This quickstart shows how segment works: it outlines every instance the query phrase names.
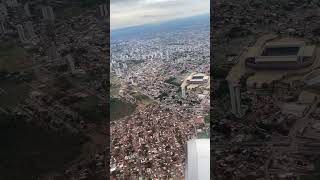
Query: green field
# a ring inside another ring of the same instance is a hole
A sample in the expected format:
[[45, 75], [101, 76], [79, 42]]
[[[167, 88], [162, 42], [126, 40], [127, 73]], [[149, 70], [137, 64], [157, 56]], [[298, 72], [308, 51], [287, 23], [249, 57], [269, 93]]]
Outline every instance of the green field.
[[123, 101], [117, 98], [110, 98], [110, 117], [111, 121], [117, 120], [126, 116], [130, 115], [135, 111], [136, 107], [136, 105], [126, 102]]

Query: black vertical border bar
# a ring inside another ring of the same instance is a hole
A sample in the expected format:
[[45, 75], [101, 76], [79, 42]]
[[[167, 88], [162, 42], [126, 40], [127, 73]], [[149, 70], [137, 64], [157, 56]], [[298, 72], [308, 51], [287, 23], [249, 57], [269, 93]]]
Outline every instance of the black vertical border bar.
[[107, 97], [106, 101], [107, 107], [106, 106], [107, 116], [105, 128], [106, 138], [105, 157], [105, 165], [106, 175], [106, 179], [109, 179], [110, 175], [110, 10], [111, 12], [110, 5], [110, 0], [106, 0], [106, 3], [108, 11], [108, 15], [106, 18], [107, 23], [105, 24], [107, 25], [106, 30], [107, 34], [106, 32], [107, 38], [106, 36], [107, 46], [106, 59], [107, 63], [106, 88], [106, 94], [107, 92], [106, 99]]
[[214, 64], [214, 31], [215, 25], [214, 27], [215, 21], [215, 15], [214, 4], [215, 0], [210, 0], [210, 179], [213, 180], [215, 179], [214, 174], [214, 164], [215, 160], [213, 155], [213, 151], [214, 145], [211, 138], [213, 133], [212, 125], [211, 121], [212, 122], [214, 118], [214, 116], [212, 112], [212, 108], [213, 108], [215, 103], [214, 102], [215, 98], [214, 97], [214, 88], [213, 90], [214, 84], [214, 70], [213, 72]]

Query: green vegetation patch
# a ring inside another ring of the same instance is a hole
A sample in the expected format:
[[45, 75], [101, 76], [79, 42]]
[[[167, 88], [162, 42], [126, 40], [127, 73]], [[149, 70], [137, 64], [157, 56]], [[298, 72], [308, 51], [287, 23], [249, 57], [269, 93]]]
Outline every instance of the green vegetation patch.
[[136, 105], [126, 102], [123, 101], [117, 98], [110, 98], [110, 117], [111, 121], [117, 120], [126, 116], [128, 116], [132, 114], [135, 110], [136, 109]]
[[189, 71], [183, 70], [179, 73], [182, 74], [187, 73]]
[[213, 75], [215, 79], [225, 79], [227, 76], [229, 72], [230, 71], [226, 68], [221, 67], [219, 66], [215, 66], [217, 67], [213, 68]]
[[174, 77], [170, 77], [170, 78], [164, 81], [165, 83], [174, 85], [180, 87], [181, 85], [181, 83], [177, 81], [178, 80]]
[[84, 98], [77, 102], [72, 105], [71, 107], [76, 111], [82, 116], [83, 116], [86, 122], [97, 123], [95, 124], [105, 122], [107, 119], [107, 115], [106, 111], [104, 111], [102, 107], [98, 106], [100, 101], [97, 97], [93, 96], [89, 96], [85, 98]]
[[120, 88], [121, 87], [119, 78], [113, 75], [112, 75], [110, 79], [110, 85], [111, 83], [110, 90], [110, 95], [113, 97], [117, 96], [119, 92]]
[[209, 138], [210, 136], [209, 132], [205, 131], [198, 133], [198, 138], [202, 139], [203, 138]]
[[240, 80], [241, 90], [246, 91], [247, 87], [247, 82], [248, 78], [254, 75], [254, 72], [248, 72], [246, 73], [242, 76], [241, 76]]
[[204, 118], [205, 123], [210, 124], [210, 115], [206, 115]]
[[120, 80], [117, 76], [113, 75], [111, 75], [110, 82], [112, 84], [119, 85], [120, 84]]
[[0, 71], [3, 70], [5, 70], [9, 72], [15, 72], [20, 70], [23, 68], [29, 67], [31, 64], [30, 60], [27, 60], [26, 57], [27, 53], [26, 52], [22, 47], [18, 47], [13, 44], [7, 43], [0, 45]]
[[82, 12], [83, 14], [84, 8], [76, 7], [68, 7], [70, 8], [63, 9], [63, 15], [65, 18], [74, 17], [81, 15]]
[[166, 92], [160, 92], [160, 94], [157, 98], [160, 100], [162, 100], [166, 97], [168, 97], [168, 93]]
[[19, 83], [12, 81], [6, 80], [2, 80], [4, 81], [0, 81], [0, 85], [2, 90], [6, 91], [8, 93], [1, 92], [0, 95], [0, 107], [2, 108], [6, 108], [15, 106], [27, 98], [30, 91], [30, 87], [27, 84], [23, 83]]
[[61, 90], [66, 90], [70, 89], [74, 87], [73, 85], [67, 77], [62, 76], [60, 77], [59, 77], [55, 79], [54, 78], [53, 86], [59, 88]]
[[302, 180], [319, 180], [320, 178], [320, 173], [319, 175], [320, 171], [320, 157], [317, 157], [316, 161], [314, 162], [315, 168], [315, 174], [302, 175], [300, 178]]
[[130, 92], [130, 95], [136, 98], [136, 100], [141, 101], [149, 101], [150, 99], [148, 96], [141, 93], [137, 91], [132, 91], [134, 92]]
[[151, 99], [147, 96], [142, 94], [138, 94], [140, 95], [135, 96], [136, 99], [140, 101], [143, 101]]
[[320, 175], [303, 175], [299, 178], [302, 180], [319, 180], [320, 179]]
[[38, 179], [39, 175], [45, 174], [53, 171], [56, 172], [60, 172], [69, 165], [80, 155], [82, 146], [87, 140], [86, 136], [79, 134], [73, 134], [62, 131], [57, 132], [55, 131], [49, 131], [30, 123], [25, 122], [25, 120], [16, 116], [2, 115], [0, 117], [0, 137], [1, 141], [0, 166], [0, 179], [8, 179], [13, 180], [24, 179], [28, 180], [34, 179]]
[[139, 101], [139, 103], [143, 103], [144, 105], [148, 105], [154, 103], [154, 100], [147, 96], [139, 92], [135, 92], [131, 94], [132, 96], [136, 98], [137, 101]]
[[227, 95], [228, 95], [229, 91], [228, 82], [226, 80], [222, 80], [222, 82], [221, 80], [219, 86], [215, 91], [215, 93], [216, 97], [221, 98]]
[[110, 90], [110, 95], [113, 97], [118, 96], [120, 89], [120, 87], [119, 86], [115, 86], [111, 85]]

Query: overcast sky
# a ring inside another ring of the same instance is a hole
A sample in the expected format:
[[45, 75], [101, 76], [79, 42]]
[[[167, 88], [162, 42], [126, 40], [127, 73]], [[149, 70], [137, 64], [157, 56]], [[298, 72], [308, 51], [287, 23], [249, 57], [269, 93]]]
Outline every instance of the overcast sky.
[[210, 0], [111, 0], [111, 28], [112, 30], [120, 28], [152, 23], [170, 20], [185, 17], [193, 16], [203, 14], [209, 14], [210, 10]]

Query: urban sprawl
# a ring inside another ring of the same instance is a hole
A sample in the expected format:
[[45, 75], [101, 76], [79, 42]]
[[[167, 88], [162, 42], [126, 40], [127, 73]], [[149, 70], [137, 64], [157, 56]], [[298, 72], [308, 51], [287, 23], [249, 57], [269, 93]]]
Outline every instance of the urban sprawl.
[[[111, 75], [118, 79], [118, 93], [114, 94], [112, 98], [119, 98], [125, 101], [138, 104], [137, 109], [130, 115], [111, 122], [111, 177], [115, 179], [122, 178], [126, 179], [130, 177], [137, 178], [141, 177], [160, 178], [166, 179], [176, 177], [183, 178], [185, 166], [186, 142], [193, 138], [209, 136], [209, 109], [210, 105], [209, 54], [209, 28], [201, 29], [194, 28], [184, 31], [158, 32], [147, 38], [136, 37], [111, 41]], [[142, 99], [148, 99], [148, 104], [144, 103]], [[111, 89], [116, 85], [111, 84]]]

